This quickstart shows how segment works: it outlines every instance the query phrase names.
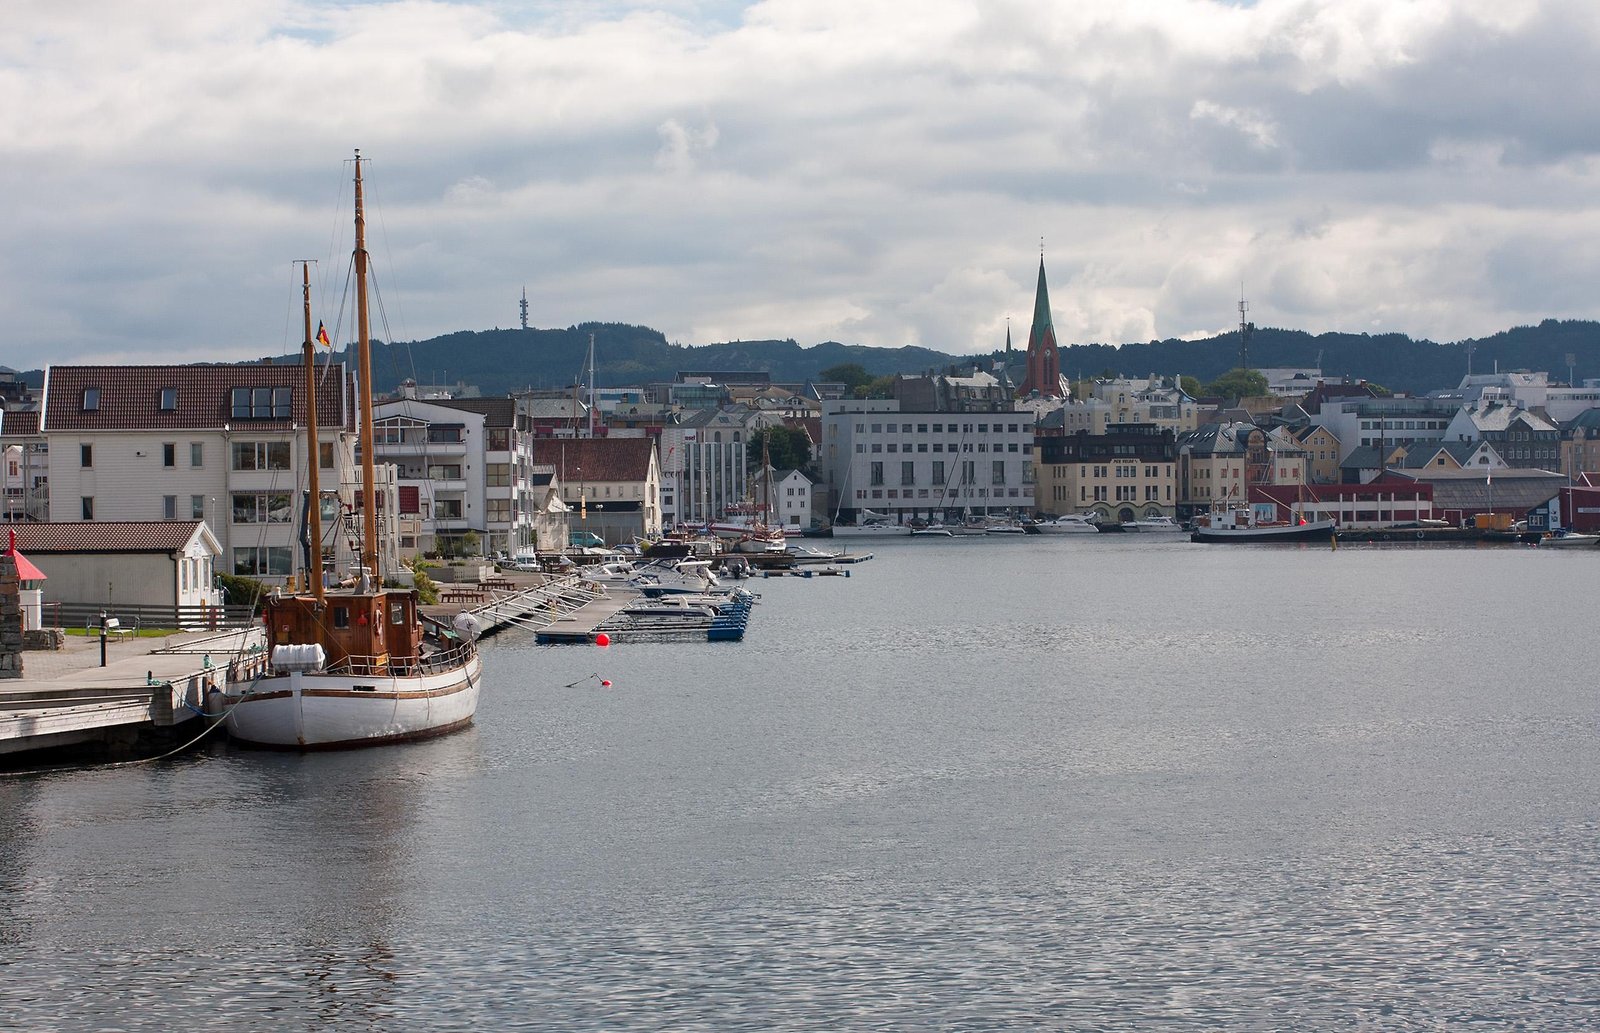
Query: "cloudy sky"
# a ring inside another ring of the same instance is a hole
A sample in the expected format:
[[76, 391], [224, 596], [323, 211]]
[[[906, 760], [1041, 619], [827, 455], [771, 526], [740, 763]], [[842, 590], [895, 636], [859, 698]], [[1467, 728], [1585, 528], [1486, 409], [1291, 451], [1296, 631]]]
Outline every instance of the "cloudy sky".
[[524, 286], [535, 327], [601, 320], [646, 324], [687, 345], [770, 337], [976, 352], [1026, 338], [1042, 238], [1058, 336], [1069, 344], [1211, 334], [1236, 322], [1241, 285], [1257, 324], [1318, 331], [1398, 331], [1447, 342], [1545, 318], [1600, 316], [1600, 5], [1590, 0], [813, 0], [605, 2], [226, 0], [9, 0], [0, 34], [0, 363], [26, 370], [51, 361], [166, 361], [246, 358], [294, 349], [300, 339], [297, 258], [314, 258], [318, 317], [336, 325], [349, 258], [351, 151], [369, 156], [369, 238], [383, 299], [380, 335], [401, 341], [516, 324]]

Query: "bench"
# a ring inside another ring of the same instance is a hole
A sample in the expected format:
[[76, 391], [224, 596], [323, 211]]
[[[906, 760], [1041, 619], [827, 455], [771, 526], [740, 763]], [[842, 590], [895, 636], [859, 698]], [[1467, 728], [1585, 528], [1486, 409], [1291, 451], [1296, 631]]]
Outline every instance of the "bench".
[[107, 616], [102, 630], [100, 619], [92, 619], [86, 623], [86, 632], [90, 637], [100, 635], [103, 630], [105, 635], [109, 639], [125, 639], [137, 636], [139, 623], [138, 618], [133, 618], [131, 625], [123, 624], [118, 617]]
[[473, 589], [449, 589], [441, 592], [441, 600], [445, 602], [486, 602], [486, 592], [481, 589]]

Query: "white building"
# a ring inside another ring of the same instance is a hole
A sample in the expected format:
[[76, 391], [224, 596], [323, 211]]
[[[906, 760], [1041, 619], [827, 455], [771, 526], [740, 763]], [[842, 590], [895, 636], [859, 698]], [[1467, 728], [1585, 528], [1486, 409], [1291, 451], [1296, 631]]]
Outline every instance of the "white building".
[[787, 528], [805, 528], [813, 522], [812, 495], [812, 481], [799, 469], [770, 472], [771, 499], [765, 498], [765, 483], [757, 484], [756, 501], [763, 513], [769, 514], [769, 523]]
[[894, 522], [955, 518], [965, 514], [1034, 513], [1033, 420], [1031, 412], [1019, 411], [1011, 401], [989, 401], [990, 408], [971, 407], [963, 411], [903, 411], [899, 400], [841, 399], [824, 403], [822, 450], [818, 463], [824, 472], [833, 508], [830, 518], [849, 524], [862, 508], [889, 515]]
[[683, 421], [664, 427], [659, 444], [662, 482], [662, 518], [668, 526], [719, 519], [732, 508], [750, 502], [753, 494], [747, 471], [751, 457], [747, 448], [752, 434], [760, 428], [783, 425], [782, 417], [776, 413], [755, 410], [742, 406], [732, 406], [720, 409], [695, 411], [685, 414]]
[[[283, 585], [307, 569], [299, 535], [308, 480], [307, 403], [303, 365], [257, 364], [232, 366], [54, 366], [46, 369], [39, 431], [48, 444], [50, 520], [136, 522], [203, 520], [212, 529], [222, 553], [221, 570]], [[317, 381], [319, 487], [334, 498], [324, 498], [324, 512], [350, 509], [355, 482], [353, 392], [343, 364], [334, 362]], [[347, 537], [337, 523], [325, 528], [324, 548], [339, 570], [353, 564]]]
[[118, 606], [182, 607], [193, 608], [222, 606], [223, 599], [214, 577], [221, 547], [203, 521], [185, 521], [28, 523], [15, 525], [17, 548], [45, 574], [45, 601], [103, 606], [114, 615]]
[[394, 464], [399, 472], [400, 509], [407, 527], [413, 530], [415, 551], [460, 554], [468, 531], [478, 537], [478, 550], [489, 555], [533, 547], [536, 501], [532, 473], [532, 432], [512, 397], [444, 400], [395, 399], [378, 403], [374, 412], [377, 441], [374, 453], [376, 461]]

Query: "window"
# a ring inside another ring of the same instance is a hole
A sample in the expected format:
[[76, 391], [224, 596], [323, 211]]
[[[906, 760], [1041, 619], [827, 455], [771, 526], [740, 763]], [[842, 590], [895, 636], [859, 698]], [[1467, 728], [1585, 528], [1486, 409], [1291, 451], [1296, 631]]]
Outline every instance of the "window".
[[914, 462], [904, 460], [901, 464], [901, 484], [907, 486], [915, 484], [914, 469]]
[[203, 443], [198, 442], [194, 442], [189, 445], [190, 457], [190, 466], [193, 468], [199, 468], [203, 466]]
[[511, 465], [507, 463], [490, 463], [485, 465], [485, 485], [489, 487], [506, 487], [510, 485], [510, 477]]
[[347, 629], [350, 625], [349, 606], [335, 606], [331, 608], [332, 622], [334, 628], [341, 629]]
[[206, 515], [205, 512], [205, 506], [206, 498], [202, 495], [191, 495], [191, 519], [204, 520]]
[[176, 468], [176, 447], [175, 443], [164, 443], [162, 446], [163, 466], [167, 468]]
[[461, 519], [463, 512], [461, 499], [453, 500], [435, 500], [434, 507], [434, 519]]
[[261, 470], [288, 470], [290, 466], [290, 445], [287, 441], [264, 442], [236, 441], [232, 443], [232, 469], [238, 471]]
[[334, 466], [334, 445], [330, 442], [319, 442], [318, 446], [319, 462], [319, 468], [326, 470], [331, 470]]
[[941, 460], [932, 462], [932, 481], [936, 484], [943, 485], [945, 482], [945, 463]]
[[85, 521], [90, 521], [94, 519], [94, 498], [85, 496], [87, 497], [81, 497], [81, 519]]
[[464, 440], [465, 428], [460, 425], [429, 425], [427, 438], [430, 443], [459, 443]]
[[458, 464], [438, 464], [429, 466], [427, 470], [427, 475], [430, 480], [462, 480], [462, 467]]
[[177, 389], [174, 387], [165, 387], [160, 390], [159, 401], [159, 408], [163, 411], [175, 411], [177, 408]]
[[163, 496], [163, 503], [162, 518], [165, 520], [175, 520], [177, 516], [177, 497], [174, 495]]
[[230, 411], [233, 419], [287, 419], [291, 416], [292, 388], [284, 386], [280, 387], [236, 387], [232, 389]]
[[997, 460], [992, 462], [992, 478], [991, 483], [995, 485], [1002, 485], [1006, 484], [1005, 463], [1003, 460]]
[[511, 502], [510, 498], [502, 499], [491, 498], [486, 501], [486, 521], [505, 523], [512, 519]]
[[100, 406], [100, 389], [97, 387], [87, 387], [83, 390], [82, 401], [82, 411], [97, 411]]
[[286, 493], [242, 493], [232, 495], [232, 522], [242, 524], [265, 523], [288, 523], [292, 519], [291, 496]]
[[883, 463], [879, 461], [875, 461], [870, 464], [870, 479], [869, 483], [874, 486], [881, 486], [884, 482]]

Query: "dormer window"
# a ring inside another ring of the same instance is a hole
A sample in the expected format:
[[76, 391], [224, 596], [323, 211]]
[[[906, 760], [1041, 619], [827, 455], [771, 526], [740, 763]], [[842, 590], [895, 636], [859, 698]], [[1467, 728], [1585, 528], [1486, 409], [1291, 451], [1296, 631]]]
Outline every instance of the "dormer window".
[[83, 390], [82, 401], [82, 411], [98, 411], [100, 404], [100, 389], [97, 387], [88, 387]]
[[289, 419], [291, 414], [292, 388], [284, 387], [236, 387], [232, 389], [230, 408], [232, 419]]
[[165, 387], [160, 390], [159, 403], [159, 407], [161, 411], [171, 412], [177, 410], [177, 387]]

